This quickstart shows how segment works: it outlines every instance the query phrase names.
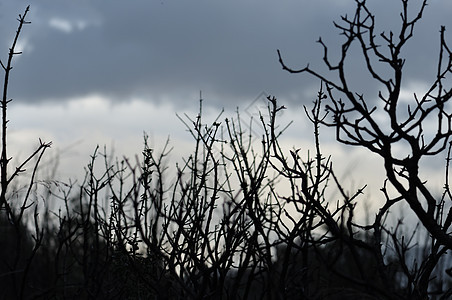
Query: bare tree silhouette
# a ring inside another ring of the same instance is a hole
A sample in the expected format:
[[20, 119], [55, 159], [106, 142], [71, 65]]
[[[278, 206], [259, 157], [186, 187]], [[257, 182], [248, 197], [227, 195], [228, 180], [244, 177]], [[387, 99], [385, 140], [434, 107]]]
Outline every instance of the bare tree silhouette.
[[[397, 33], [375, 35], [375, 19], [364, 1], [356, 1], [356, 11], [352, 18], [345, 17], [336, 26], [345, 37], [337, 64], [330, 61], [327, 44], [318, 40], [324, 51], [324, 61], [330, 70], [339, 74], [337, 82], [307, 67], [299, 70], [288, 68], [278, 50], [282, 67], [292, 73], [307, 73], [320, 79], [322, 84], [312, 107], [305, 107], [305, 112], [312, 124], [314, 148], [309, 151], [283, 148], [281, 139], [288, 125], [280, 124], [279, 117], [285, 107], [272, 96], [268, 96], [268, 112], [259, 116], [262, 136], [253, 137], [253, 120], [246, 126], [239, 112], [232, 118], [222, 118], [222, 113], [211, 123], [204, 122], [201, 101], [198, 116], [180, 116], [194, 142], [191, 154], [174, 164], [169, 141], [160, 152], [150, 146], [145, 135], [143, 152], [133, 160], [125, 157], [114, 159], [96, 148], [86, 167], [86, 177], [80, 182], [45, 181], [44, 202], [57, 201], [57, 208], [39, 207], [31, 191], [37, 184], [38, 164], [49, 143], [40, 142], [37, 150], [8, 176], [8, 164], [6, 132], [7, 87], [14, 49], [28, 11], [18, 17], [20, 24], [6, 65], [2, 63], [5, 72], [2, 133], [0, 221], [0, 286], [6, 299], [293, 299], [448, 299], [452, 295], [451, 260], [447, 253], [451, 248], [451, 194], [448, 182], [451, 142], [450, 115], [447, 111], [451, 90], [447, 79], [452, 67], [450, 52], [441, 28], [438, 73], [423, 97], [413, 96], [413, 103], [404, 107], [400, 100], [404, 62], [402, 49], [413, 36], [427, 3], [423, 2], [416, 17], [408, 19], [408, 0], [402, 0], [401, 27]], [[368, 211], [369, 218], [363, 223], [356, 218], [356, 205], [366, 191], [366, 186], [347, 191], [333, 169], [332, 158], [323, 154], [320, 140], [322, 129], [334, 128], [339, 143], [366, 148], [383, 159], [387, 177], [383, 178], [381, 191], [384, 202], [376, 211]], [[355, 43], [359, 46], [367, 71], [383, 87], [377, 103], [351, 90], [345, 68], [350, 49]], [[420, 174], [423, 158], [446, 157], [444, 194], [435, 195]], [[419, 221], [417, 227], [407, 229], [395, 208], [401, 203], [407, 203]], [[18, 191], [10, 184], [31, 162], [35, 158], [26, 188]], [[402, 142], [411, 152], [400, 158], [393, 148]], [[375, 66], [376, 62], [388, 65], [392, 73], [380, 73]], [[436, 129], [433, 134], [424, 130], [433, 118]], [[383, 112], [386, 118], [383, 124], [375, 116], [376, 112]], [[388, 45], [385, 52], [379, 46], [380, 41]], [[396, 223], [391, 222], [389, 215], [395, 216]]]
[[[413, 290], [410, 298], [426, 299], [433, 270], [437, 267], [440, 260], [452, 247], [452, 237], [450, 233], [452, 218], [451, 195], [447, 177], [450, 157], [451, 117], [447, 104], [452, 97], [452, 90], [448, 78], [452, 70], [451, 52], [445, 40], [445, 28], [441, 26], [437, 73], [423, 96], [414, 94], [411, 103], [405, 105], [400, 99], [403, 82], [402, 78], [404, 67], [403, 49], [414, 35], [414, 30], [420, 21], [428, 1], [423, 1], [418, 13], [411, 19], [408, 15], [408, 1], [402, 0], [401, 25], [397, 32], [382, 33], [378, 35], [375, 31], [375, 17], [368, 8], [366, 1], [356, 1], [356, 11], [352, 17], [342, 17], [342, 24], [334, 23], [345, 39], [340, 48], [338, 61], [333, 63], [329, 56], [329, 49], [321, 38], [318, 42], [323, 48], [324, 54], [323, 61], [330, 71], [337, 75], [338, 80], [332, 80], [307, 66], [298, 70], [292, 69], [285, 64], [278, 50], [279, 60], [283, 68], [292, 73], [307, 73], [321, 80], [326, 85], [326, 95], [330, 101], [319, 99], [317, 105], [323, 104], [333, 120], [322, 119], [320, 123], [335, 128], [337, 140], [344, 144], [366, 148], [383, 159], [387, 177], [381, 190], [386, 200], [377, 213], [373, 223], [359, 226], [350, 222], [348, 230], [352, 238], [357, 229], [372, 230], [375, 239], [374, 252], [379, 258], [378, 264], [384, 268], [387, 264], [385, 260], [382, 240], [386, 233], [392, 240], [392, 246], [395, 250], [406, 277]], [[431, 237], [428, 257], [423, 257], [422, 263], [413, 270], [408, 270], [406, 253], [409, 248], [407, 241], [397, 234], [396, 230], [391, 231], [383, 226], [384, 216], [400, 201], [407, 203]], [[350, 50], [353, 45], [358, 45], [367, 70], [375, 82], [383, 88], [378, 93], [379, 102], [370, 100], [371, 95], [360, 94], [352, 90], [345, 67], [348, 62]], [[442, 197], [438, 197], [429, 189], [425, 179], [420, 176], [421, 162], [427, 157], [442, 155], [446, 156], [447, 152], [445, 187]], [[409, 150], [408, 155], [402, 157], [397, 154], [394, 148], [401, 144]], [[380, 65], [385, 65], [391, 72], [381, 72]], [[384, 120], [377, 119], [376, 113], [384, 112]], [[432, 133], [425, 129], [436, 125], [436, 131]], [[398, 194], [394, 196], [388, 191], [391, 186]]]

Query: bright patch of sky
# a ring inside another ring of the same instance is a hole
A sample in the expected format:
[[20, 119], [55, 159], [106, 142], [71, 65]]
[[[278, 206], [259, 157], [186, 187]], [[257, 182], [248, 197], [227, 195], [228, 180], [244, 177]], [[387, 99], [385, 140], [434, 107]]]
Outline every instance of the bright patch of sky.
[[56, 18], [51, 18], [49, 21], [49, 26], [55, 29], [63, 32], [68, 34], [74, 32], [72, 31], [77, 30], [81, 31], [88, 27], [88, 22], [83, 20], [72, 21], [60, 18], [54, 17]]

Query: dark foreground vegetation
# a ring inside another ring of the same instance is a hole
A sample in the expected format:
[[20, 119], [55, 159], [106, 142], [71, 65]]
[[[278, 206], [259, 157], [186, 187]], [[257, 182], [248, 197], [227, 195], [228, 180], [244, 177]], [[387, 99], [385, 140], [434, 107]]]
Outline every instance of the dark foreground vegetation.
[[[452, 54], [446, 43], [444, 27], [440, 32], [438, 71], [425, 95], [415, 95], [409, 105], [399, 102], [404, 62], [402, 49], [411, 38], [426, 6], [425, 1], [413, 19], [407, 16], [408, 1], [402, 1], [401, 22], [397, 32], [376, 35], [373, 16], [363, 1], [356, 1], [356, 13], [335, 25], [345, 37], [336, 63], [330, 61], [326, 45], [319, 39], [325, 53], [324, 62], [338, 78], [335, 82], [309, 68], [294, 70], [285, 64], [282, 54], [278, 52], [282, 67], [289, 72], [310, 74], [321, 79], [321, 88], [312, 106], [305, 108], [306, 116], [312, 121], [314, 148], [309, 151], [283, 148], [280, 143], [285, 127], [278, 122], [278, 116], [284, 108], [274, 97], [268, 97], [268, 117], [261, 117], [262, 137], [251, 137], [251, 128], [241, 123], [240, 118], [218, 119], [212, 124], [204, 124], [201, 112], [195, 118], [181, 118], [193, 138], [193, 152], [176, 166], [167, 160], [171, 150], [168, 144], [159, 154], [149, 146], [145, 137], [144, 149], [139, 159], [112, 159], [97, 149], [86, 166], [86, 176], [82, 182], [40, 181], [37, 177], [41, 157], [51, 145], [41, 141], [38, 147], [23, 164], [14, 167], [7, 153], [7, 89], [16, 42], [25, 25], [28, 9], [19, 18], [19, 26], [6, 63], [2, 62], [4, 72], [2, 134], [0, 216], [0, 297], [6, 299], [357, 299], [450, 299], [452, 295], [452, 273], [451, 194], [448, 178], [452, 134], [450, 113]], [[338, 143], [366, 148], [371, 153], [382, 158], [386, 174], [381, 183], [380, 206], [369, 212], [366, 220], [357, 219], [357, 204], [367, 200], [365, 186], [348, 192], [333, 171], [331, 159], [323, 155], [319, 139], [321, 129], [336, 131]], [[359, 94], [349, 89], [345, 68], [351, 45], [361, 48], [361, 59], [381, 91], [378, 102], [366, 99], [374, 95]], [[428, 155], [444, 161], [444, 194], [436, 195], [421, 176], [422, 162]], [[403, 142], [410, 155], [399, 158], [393, 148]], [[418, 224], [405, 224], [404, 215], [415, 215]], [[377, 64], [384, 64], [390, 72], [380, 73]], [[402, 204], [408, 210], [398, 216]], [[16, 180], [19, 174], [29, 181]]]

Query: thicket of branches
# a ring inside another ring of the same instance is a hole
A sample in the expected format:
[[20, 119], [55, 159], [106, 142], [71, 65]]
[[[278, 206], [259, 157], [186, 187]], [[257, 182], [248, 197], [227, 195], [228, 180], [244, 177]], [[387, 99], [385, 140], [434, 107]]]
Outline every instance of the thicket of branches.
[[[169, 143], [158, 153], [144, 140], [144, 150], [137, 159], [112, 159], [97, 148], [86, 167], [86, 176], [82, 182], [38, 181], [36, 176], [41, 156], [52, 145], [41, 141], [35, 152], [21, 164], [13, 167], [7, 152], [7, 89], [16, 43], [26, 20], [28, 9], [19, 18], [19, 26], [6, 63], [1, 63], [5, 74], [2, 103], [2, 136], [0, 216], [0, 285], [4, 299], [64, 299], [69, 298], [130, 299], [449, 299], [452, 295], [451, 259], [452, 243], [451, 227], [452, 219], [451, 193], [448, 178], [451, 155], [451, 116], [447, 109], [452, 90], [449, 82], [452, 69], [451, 52], [446, 43], [444, 27], [440, 33], [440, 48], [437, 74], [424, 96], [415, 95], [408, 107], [400, 102], [404, 61], [402, 49], [411, 38], [426, 6], [425, 0], [415, 18], [408, 18], [408, 1], [402, 0], [401, 25], [398, 32], [376, 35], [374, 18], [364, 1], [356, 1], [356, 14], [335, 25], [345, 37], [337, 63], [330, 61], [326, 44], [318, 40], [324, 50], [324, 63], [338, 75], [336, 82], [308, 67], [296, 71], [287, 65], [278, 51], [282, 67], [292, 73], [308, 73], [320, 79], [322, 84], [312, 106], [304, 109], [312, 124], [314, 147], [310, 152], [282, 147], [280, 141], [286, 127], [277, 120], [284, 108], [274, 97], [268, 97], [268, 117], [260, 116], [261, 137], [253, 137], [251, 128], [242, 122], [240, 117], [222, 119], [221, 113], [212, 124], [203, 122], [202, 101], [198, 116], [180, 118], [193, 138], [193, 152], [178, 164], [171, 165]], [[355, 208], [367, 189], [346, 190], [332, 168], [332, 159], [323, 154], [319, 139], [321, 129], [333, 128], [340, 143], [364, 148], [383, 158], [386, 177], [382, 179], [381, 194], [372, 197], [383, 197], [382, 206], [368, 212], [369, 218], [365, 222], [357, 220]], [[367, 100], [372, 95], [358, 94], [349, 87], [345, 68], [350, 46], [359, 45], [369, 73], [383, 87], [378, 102]], [[420, 174], [421, 163], [426, 155], [445, 160], [444, 192], [440, 197], [434, 194]], [[404, 225], [400, 216], [395, 224], [389, 221], [388, 214], [394, 216], [399, 203], [406, 203], [419, 220], [418, 224]], [[399, 157], [393, 148], [403, 142], [410, 148], [409, 156]], [[30, 180], [24, 188], [18, 188], [14, 183], [19, 173]], [[432, 117], [437, 127], [433, 135], [424, 131]], [[376, 64], [386, 64], [393, 72], [379, 73]], [[377, 112], [386, 116], [385, 124], [374, 116]], [[102, 164], [104, 172], [98, 172], [97, 164]], [[52, 200], [57, 207], [49, 207]]]

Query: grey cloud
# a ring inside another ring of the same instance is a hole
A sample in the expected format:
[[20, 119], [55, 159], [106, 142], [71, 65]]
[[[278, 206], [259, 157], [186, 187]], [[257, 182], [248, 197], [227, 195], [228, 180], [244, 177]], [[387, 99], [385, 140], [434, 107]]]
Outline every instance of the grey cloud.
[[[240, 104], [242, 100], [253, 99], [262, 91], [290, 100], [303, 96], [307, 88], [316, 88], [319, 83], [311, 78], [286, 74], [277, 63], [276, 49], [280, 47], [287, 62], [295, 67], [302, 67], [308, 62], [326, 72], [321, 62], [321, 48], [315, 42], [320, 35], [331, 47], [331, 52], [339, 48], [340, 36], [331, 21], [340, 19], [341, 14], [352, 14], [354, 10], [354, 1], [323, 0], [319, 1], [227, 1], [219, 2], [195, 0], [191, 1], [149, 1], [139, 0], [126, 3], [122, 1], [65, 1], [45, 0], [31, 5], [30, 19], [33, 23], [25, 29], [23, 37], [31, 47], [16, 61], [11, 88], [11, 97], [31, 102], [46, 101], [61, 101], [90, 94], [102, 94], [116, 101], [139, 97], [153, 101], [170, 99], [180, 106], [202, 89], [207, 98], [213, 98], [212, 103], [220, 106]], [[415, 31], [421, 37], [413, 43], [415, 47], [407, 53], [410, 58], [409, 76], [421, 81], [435, 66], [426, 59], [436, 48], [440, 23], [449, 21], [450, 4], [432, 2], [427, 9], [425, 19]], [[25, 5], [20, 1], [13, 5], [2, 2], [3, 11], [1, 16], [0, 43], [4, 48], [0, 52], [7, 54], [6, 41], [10, 41], [17, 24], [14, 19], [18, 13], [22, 13]], [[386, 30], [398, 21], [399, 1], [378, 1], [374, 8], [382, 30]], [[357, 87], [367, 90], [376, 89], [369, 85], [370, 80], [360, 75], [363, 66], [352, 63], [350, 71]], [[426, 74], [414, 71], [423, 64]]]

